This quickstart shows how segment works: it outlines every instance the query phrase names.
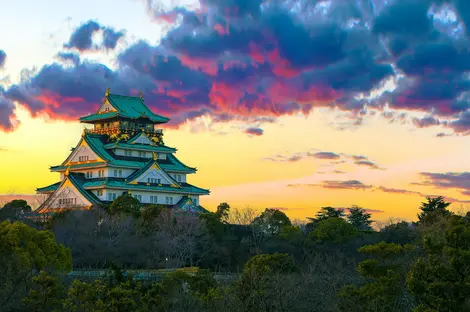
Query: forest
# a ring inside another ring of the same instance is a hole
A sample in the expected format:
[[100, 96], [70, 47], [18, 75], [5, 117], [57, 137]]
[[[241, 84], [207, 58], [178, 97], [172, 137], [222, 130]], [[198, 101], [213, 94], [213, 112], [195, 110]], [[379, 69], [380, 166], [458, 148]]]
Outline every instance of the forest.
[[[420, 206], [416, 222], [395, 221], [375, 223], [367, 211], [355, 205], [347, 209], [324, 207], [306, 222], [292, 221], [281, 210], [269, 209], [258, 212], [252, 209], [235, 209], [222, 202], [215, 211], [197, 215], [172, 210], [160, 205], [142, 205], [130, 195], [122, 195], [107, 207], [97, 207], [84, 211], [64, 211], [56, 213], [46, 220], [38, 219], [25, 200], [14, 200], [4, 205], [0, 214], [0, 311], [221, 311], [259, 311], [266, 312], [289, 311], [362, 311], [412, 311], [417, 312], [470, 311], [470, 213], [456, 213], [449, 210], [450, 203], [442, 197], [427, 197]], [[160, 277], [153, 279], [137, 278], [136, 272], [157, 272]], [[101, 271], [105, 274], [94, 279], [72, 272]]]

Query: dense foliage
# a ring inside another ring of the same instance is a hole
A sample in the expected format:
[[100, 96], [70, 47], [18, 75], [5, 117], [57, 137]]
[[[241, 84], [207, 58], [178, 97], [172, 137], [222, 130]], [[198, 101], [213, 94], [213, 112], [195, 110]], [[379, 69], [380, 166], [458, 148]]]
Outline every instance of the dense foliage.
[[228, 203], [221, 203], [215, 212], [198, 215], [173, 211], [161, 205], [142, 205], [130, 195], [123, 195], [108, 207], [95, 207], [88, 211], [69, 211], [58, 213], [45, 223], [30, 217], [34, 215], [25, 201], [13, 201], [0, 210], [0, 239], [0, 306], [2, 311], [185, 311], [366, 311], [429, 311], [470, 311], [470, 216], [455, 215], [448, 209], [449, 205], [442, 197], [429, 198], [421, 205], [417, 223], [395, 222], [373, 231], [371, 214], [356, 205], [346, 209], [324, 207], [304, 225], [293, 222], [280, 210], [268, 209], [258, 214], [249, 209], [243, 210], [232, 209]]

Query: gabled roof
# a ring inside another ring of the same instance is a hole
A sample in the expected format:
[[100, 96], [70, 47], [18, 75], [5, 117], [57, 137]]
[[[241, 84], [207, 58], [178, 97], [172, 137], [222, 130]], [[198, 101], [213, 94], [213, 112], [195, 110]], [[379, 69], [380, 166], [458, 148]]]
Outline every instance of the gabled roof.
[[59, 191], [65, 184], [69, 183], [87, 200], [92, 204], [101, 204], [101, 202], [95, 195], [88, 191], [83, 188], [83, 184], [84, 178], [82, 174], [69, 173], [64, 180], [58, 183], [57, 188], [54, 184], [50, 186], [55, 188], [54, 192], [35, 212], [39, 212], [49, 205], [50, 201], [54, 198], [55, 193]]
[[115, 142], [117, 143], [109, 143], [103, 146], [105, 150], [106, 149], [111, 149], [120, 148], [138, 150], [142, 150], [155, 152], [172, 153], [176, 151], [176, 150], [177, 149], [162, 145], [158, 146], [154, 145], [132, 144], [120, 142]]
[[57, 183], [52, 184], [48, 186], [40, 188], [37, 188], [36, 191], [38, 193], [45, 193], [52, 192], [58, 189], [61, 184], [61, 182], [57, 182]]
[[199, 213], [204, 213], [208, 212], [206, 209], [201, 206], [194, 203], [190, 196], [183, 196], [181, 199], [173, 208], [180, 209], [186, 211], [194, 212]]
[[168, 122], [170, 119], [153, 113], [144, 102], [143, 98], [138, 97], [124, 96], [115, 94], [111, 94], [107, 93], [105, 97], [108, 102], [117, 110], [117, 112], [113, 112], [97, 114], [93, 114], [85, 117], [80, 118], [80, 122], [90, 122], [105, 119], [112, 118], [117, 116], [131, 119], [146, 118], [155, 123], [159, 124]]
[[153, 167], [161, 171], [163, 176], [179, 188], [181, 188], [180, 184], [174, 179], [164, 170], [161, 168], [156, 159], [149, 161], [144, 167], [139, 170], [138, 170], [131, 175], [127, 178], [126, 177], [126, 182], [131, 183], [138, 179], [141, 176], [146, 172]]
[[200, 188], [192, 185], [188, 183], [180, 183], [180, 188], [165, 184], [161, 185], [157, 185], [153, 184], [149, 185], [146, 183], [129, 184], [125, 179], [113, 178], [98, 178], [96, 179], [83, 180], [82, 188], [89, 190], [93, 189], [110, 188], [114, 188], [126, 190], [136, 190], [156, 192], [156, 191], [167, 192], [182, 194], [187, 194], [204, 195], [211, 194], [209, 190]]
[[[105, 163], [100, 162], [81, 164], [72, 164], [69, 169], [81, 169], [101, 166], [105, 165], [117, 167], [125, 167], [135, 169], [140, 169], [147, 165], [149, 160], [145, 158], [122, 156], [114, 154], [110, 149], [104, 148], [107, 144], [108, 136], [100, 134], [96, 134], [84, 132], [84, 134], [81, 140], [84, 140], [88, 145]], [[167, 159], [158, 159], [157, 161], [160, 167], [166, 171], [186, 173], [194, 173], [197, 169], [185, 165], [172, 154], [168, 152]], [[69, 158], [59, 166], [50, 167], [52, 171], [64, 171], [69, 167], [65, 164]], [[79, 146], [82, 141], [80, 141], [78, 145]]]

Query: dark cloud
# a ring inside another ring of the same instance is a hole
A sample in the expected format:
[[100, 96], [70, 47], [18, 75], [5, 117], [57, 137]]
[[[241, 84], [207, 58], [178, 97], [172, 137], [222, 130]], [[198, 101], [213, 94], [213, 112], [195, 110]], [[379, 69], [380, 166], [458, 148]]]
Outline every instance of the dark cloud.
[[319, 184], [290, 184], [287, 186], [292, 187], [303, 187], [301, 186], [319, 187], [329, 189], [350, 189], [354, 190], [361, 189], [368, 189], [372, 187], [371, 185], [366, 185], [361, 182], [357, 180], [348, 180], [346, 181], [323, 181]]
[[310, 154], [308, 155], [318, 159], [339, 159], [341, 155], [330, 152], [318, 152], [316, 153]]
[[107, 49], [115, 49], [116, 46], [120, 38], [124, 36], [126, 34], [122, 31], [115, 31], [114, 29], [110, 28], [104, 28], [103, 33], [103, 46]]
[[6, 54], [3, 50], [0, 49], [0, 70], [2, 70], [5, 64], [7, 55]]
[[432, 186], [437, 188], [450, 189], [455, 189], [460, 190], [462, 194], [467, 195], [470, 190], [470, 172], [457, 172], [437, 173], [421, 172], [420, 174], [423, 179], [423, 181], [415, 184], [421, 185]]
[[431, 116], [427, 116], [429, 117], [419, 118], [413, 118], [412, 122], [413, 122], [414, 125], [419, 128], [423, 128], [432, 126], [436, 126], [441, 124], [439, 120]]
[[[470, 100], [470, 84], [467, 73], [470, 69], [470, 56], [468, 40], [435, 28], [435, 20], [429, 10], [433, 4], [452, 1], [425, 0], [377, 2], [348, 0], [331, 2], [326, 6], [324, 1], [200, 0], [201, 8], [194, 11], [179, 7], [167, 12], [163, 10], [160, 2], [147, 0], [147, 7], [155, 18], [174, 24], [158, 45], [153, 46], [145, 42], [137, 42], [117, 55], [117, 67], [113, 70], [101, 64], [90, 63], [76, 55], [63, 52], [58, 55], [60, 62], [46, 65], [29, 78], [8, 87], [3, 96], [8, 101], [17, 101], [35, 114], [41, 112], [60, 119], [75, 119], [84, 114], [92, 113], [99, 105], [107, 87], [120, 94], [137, 95], [141, 90], [148, 105], [157, 112], [172, 117], [169, 127], [177, 127], [188, 119], [210, 114], [216, 122], [243, 120], [260, 135], [261, 124], [250, 122], [256, 118], [275, 119], [280, 116], [300, 113], [307, 114], [315, 107], [331, 107], [353, 114], [347, 125], [360, 126], [371, 109], [382, 109], [387, 105], [394, 112], [388, 117], [391, 122], [405, 120], [394, 109], [426, 111], [456, 132], [467, 134], [470, 124], [467, 119]], [[65, 47], [78, 51], [114, 49], [125, 33], [102, 25], [95, 21], [89, 21], [76, 28]], [[401, 75], [396, 89], [385, 93], [375, 99], [357, 99], [363, 95], [367, 95], [397, 73]], [[461, 22], [468, 26], [470, 19], [465, 1], [453, 0], [453, 4]], [[417, 127], [431, 125], [431, 119], [413, 120]], [[360, 165], [372, 167], [374, 163], [367, 159], [352, 159]], [[303, 153], [285, 157], [296, 161], [309, 156]], [[100, 35], [103, 40], [93, 43], [93, 35]]]
[[93, 21], [89, 21], [83, 24], [74, 31], [71, 35], [68, 43], [64, 44], [64, 47], [69, 48], [75, 48], [81, 51], [89, 50], [93, 49], [93, 42], [92, 38], [94, 33], [100, 30], [101, 26], [97, 22]]
[[90, 20], [77, 28], [75, 30], [71, 35], [68, 43], [64, 44], [64, 48], [75, 48], [80, 51], [93, 50], [98, 49], [101, 47], [93, 43], [93, 35], [101, 30], [103, 32], [102, 39], [102, 46], [107, 49], [114, 49], [119, 39], [124, 36], [124, 31], [116, 31], [111, 28], [102, 26], [98, 23], [94, 21]]
[[380, 170], [384, 170], [378, 166], [378, 165], [371, 161], [367, 160], [360, 160], [355, 162], [354, 163], [359, 166], [364, 166], [368, 167], [372, 169]]
[[14, 130], [14, 126], [12, 122], [13, 121], [15, 117], [14, 113], [15, 107], [11, 100], [5, 97], [4, 95], [4, 91], [0, 85], [0, 130], [6, 132]]
[[260, 136], [264, 134], [264, 130], [260, 128], [256, 128], [250, 127], [245, 130], [245, 134], [246, 133], [250, 135], [256, 136]]
[[70, 52], [60, 52], [57, 54], [57, 58], [62, 61], [67, 62], [69, 61], [76, 66], [80, 63], [80, 57], [78, 54]]

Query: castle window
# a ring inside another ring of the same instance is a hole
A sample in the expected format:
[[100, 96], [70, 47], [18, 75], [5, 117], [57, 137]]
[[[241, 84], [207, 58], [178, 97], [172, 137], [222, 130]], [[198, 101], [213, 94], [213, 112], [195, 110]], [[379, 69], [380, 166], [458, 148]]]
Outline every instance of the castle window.
[[134, 197], [138, 200], [139, 200], [140, 203], [142, 200], [142, 196], [140, 195], [134, 195]]
[[91, 170], [90, 172], [86, 172], [86, 177], [87, 179], [91, 179], [93, 177], [93, 173]]
[[161, 179], [157, 179], [157, 184], [161, 184]]
[[97, 190], [97, 196], [103, 196], [103, 190]]
[[118, 173], [119, 177], [122, 177], [122, 170], [119, 170]]
[[132, 150], [125, 150], [125, 156], [132, 157], [133, 155]]
[[146, 153], [142, 151], [139, 151], [138, 153], [139, 157], [144, 158], [147, 156], [145, 155]]
[[116, 199], [116, 193], [108, 193], [107, 196], [108, 201], [112, 201]]
[[157, 196], [150, 196], [150, 202], [156, 204], [158, 200]]
[[100, 177], [104, 177], [104, 170], [99, 170], [98, 173], [99, 178]]
[[177, 182], [181, 182], [181, 177], [182, 176], [178, 175], [176, 177]]

